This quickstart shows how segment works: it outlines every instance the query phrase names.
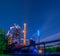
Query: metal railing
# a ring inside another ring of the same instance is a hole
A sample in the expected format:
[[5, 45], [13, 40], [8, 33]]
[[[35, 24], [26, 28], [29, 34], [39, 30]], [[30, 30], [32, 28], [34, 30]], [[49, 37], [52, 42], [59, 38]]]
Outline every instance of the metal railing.
[[43, 42], [37, 43], [30, 45], [21, 47], [21, 48], [33, 46], [39, 45], [43, 45], [46, 46], [44, 45], [56, 42], [60, 42], [60, 39], [51, 41]]

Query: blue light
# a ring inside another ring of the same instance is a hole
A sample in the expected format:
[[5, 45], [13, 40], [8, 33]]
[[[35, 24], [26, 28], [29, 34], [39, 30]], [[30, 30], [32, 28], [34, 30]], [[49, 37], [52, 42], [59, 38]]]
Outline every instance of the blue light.
[[37, 54], [37, 49], [35, 47], [33, 50], [34, 55], [36, 52]]
[[40, 35], [40, 31], [38, 29], [37, 34], [39, 37]]

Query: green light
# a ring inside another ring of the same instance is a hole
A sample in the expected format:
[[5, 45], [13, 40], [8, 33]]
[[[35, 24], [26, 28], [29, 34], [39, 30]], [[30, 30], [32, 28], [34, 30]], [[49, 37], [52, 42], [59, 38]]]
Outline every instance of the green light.
[[57, 51], [57, 47], [49, 47], [45, 49], [48, 51], [53, 52]]

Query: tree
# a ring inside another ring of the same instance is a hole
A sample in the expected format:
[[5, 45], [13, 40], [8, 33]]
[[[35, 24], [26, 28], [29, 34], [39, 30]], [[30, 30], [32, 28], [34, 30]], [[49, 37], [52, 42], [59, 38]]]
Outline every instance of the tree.
[[4, 53], [2, 52], [6, 49], [6, 45], [5, 36], [5, 32], [1, 27], [0, 30], [0, 53]]

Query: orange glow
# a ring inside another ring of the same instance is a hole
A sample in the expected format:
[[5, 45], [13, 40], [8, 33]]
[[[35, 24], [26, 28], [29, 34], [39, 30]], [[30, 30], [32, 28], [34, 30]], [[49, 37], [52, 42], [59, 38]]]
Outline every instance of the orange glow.
[[38, 53], [42, 53], [44, 51], [42, 50], [38, 50]]
[[24, 23], [24, 45], [26, 45], [26, 23]]
[[10, 35], [10, 40], [9, 38], [8, 44], [11, 45], [12, 43], [12, 35]]

